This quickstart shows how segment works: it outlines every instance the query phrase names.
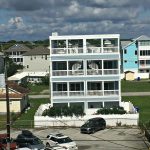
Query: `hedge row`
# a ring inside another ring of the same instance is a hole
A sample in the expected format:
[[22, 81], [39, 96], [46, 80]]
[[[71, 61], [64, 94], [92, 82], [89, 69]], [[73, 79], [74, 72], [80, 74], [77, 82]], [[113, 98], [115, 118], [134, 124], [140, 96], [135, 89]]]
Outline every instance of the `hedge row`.
[[66, 106], [62, 107], [51, 107], [50, 109], [46, 109], [43, 113], [42, 115], [45, 116], [56, 117], [69, 116], [73, 117], [71, 116], [78, 116], [76, 117], [80, 116], [84, 116], [85, 114], [84, 115], [84, 111], [83, 107], [79, 106], [73, 106], [69, 107]]
[[97, 109], [97, 114], [124, 114], [127, 112], [122, 108], [124, 107], [114, 107], [112, 108], [102, 108], [98, 110]]

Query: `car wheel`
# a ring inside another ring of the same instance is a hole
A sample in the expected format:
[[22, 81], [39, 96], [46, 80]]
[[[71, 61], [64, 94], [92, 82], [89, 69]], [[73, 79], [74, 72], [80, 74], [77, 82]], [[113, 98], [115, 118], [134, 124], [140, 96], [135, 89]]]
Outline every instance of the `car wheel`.
[[50, 148], [50, 144], [48, 143], [46, 143], [46, 148]]

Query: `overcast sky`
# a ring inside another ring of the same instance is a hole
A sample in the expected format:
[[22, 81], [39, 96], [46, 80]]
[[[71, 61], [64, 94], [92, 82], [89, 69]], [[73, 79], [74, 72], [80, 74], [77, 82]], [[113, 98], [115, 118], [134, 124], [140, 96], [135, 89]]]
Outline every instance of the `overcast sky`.
[[90, 34], [119, 33], [121, 36], [121, 38], [135, 38], [139, 36], [144, 34], [150, 37], [150, 0], [0, 0], [0, 41], [17, 40], [36, 40], [47, 39], [49, 35], [53, 32], [58, 32], [59, 35]]

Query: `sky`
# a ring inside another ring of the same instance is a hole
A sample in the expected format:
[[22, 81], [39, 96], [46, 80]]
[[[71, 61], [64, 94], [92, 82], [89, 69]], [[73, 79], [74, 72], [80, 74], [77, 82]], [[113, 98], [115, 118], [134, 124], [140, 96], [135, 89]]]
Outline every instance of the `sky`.
[[145, 35], [150, 36], [150, 0], [0, 0], [0, 41], [18, 40], [29, 41], [48, 39], [52, 32], [58, 32], [59, 35], [76, 35], [81, 34], [85, 35], [90, 34], [120, 34], [121, 38], [136, 38], [141, 35]]

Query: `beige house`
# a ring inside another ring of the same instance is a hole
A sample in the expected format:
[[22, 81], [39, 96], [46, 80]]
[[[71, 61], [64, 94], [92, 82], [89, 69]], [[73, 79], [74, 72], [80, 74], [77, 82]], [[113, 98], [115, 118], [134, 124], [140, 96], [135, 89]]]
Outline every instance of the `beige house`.
[[134, 72], [130, 71], [126, 71], [125, 74], [125, 80], [133, 81], [135, 78], [134, 74], [136, 74]]
[[[28, 91], [24, 88], [21, 87], [16, 84], [12, 83], [9, 83], [9, 94], [10, 108], [10, 112], [20, 113], [21, 112], [27, 107], [27, 101], [28, 97], [27, 95]], [[1, 114], [5, 114], [7, 112], [6, 105], [6, 89], [4, 88], [0, 88], [0, 112]]]
[[23, 55], [23, 60], [24, 72], [49, 72], [49, 57], [50, 51], [49, 49], [45, 47], [40, 46], [38, 47], [37, 47], [27, 52]]

